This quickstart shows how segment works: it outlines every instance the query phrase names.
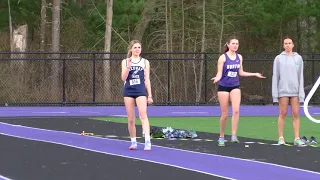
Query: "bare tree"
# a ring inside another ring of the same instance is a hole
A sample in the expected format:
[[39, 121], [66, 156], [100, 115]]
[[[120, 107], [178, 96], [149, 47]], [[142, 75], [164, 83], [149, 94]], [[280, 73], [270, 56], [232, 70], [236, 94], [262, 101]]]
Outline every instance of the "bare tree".
[[[297, 17], [298, 28], [297, 26], [298, 34], [298, 46], [296, 47], [298, 51], [303, 52], [308, 52], [309, 46], [309, 40], [308, 36], [310, 29], [308, 22], [309, 17], [306, 17], [302, 15], [299, 15], [298, 19]], [[306, 6], [308, 2], [304, 0], [297, 0], [301, 5], [302, 6]]]
[[59, 93], [58, 88], [59, 90], [59, 60], [58, 60], [60, 57], [59, 50], [60, 52], [60, 13], [61, 1], [59, 0], [53, 0], [52, 13], [52, 50], [53, 54], [52, 57], [56, 60], [52, 61], [51, 74], [52, 72], [52, 85], [51, 89], [52, 93], [52, 97], [53, 99], [58, 98]]
[[185, 35], [185, 19], [184, 0], [181, 0], [181, 16], [182, 14], [181, 21], [181, 51], [184, 52]]
[[41, 16], [40, 33], [40, 51], [43, 52], [45, 51], [45, 45], [46, 29], [46, 21], [47, 23], [46, 17], [47, 19], [46, 15], [46, 11], [47, 7], [46, 9], [47, 4], [46, 0], [42, 0], [41, 3]]
[[61, 0], [53, 0], [52, 13], [52, 51], [55, 52], [59, 52], [60, 50], [60, 16]]
[[225, 19], [224, 8], [225, 8], [224, 5], [224, 0], [222, 0], [221, 3], [221, 28], [219, 40], [219, 52], [223, 51], [222, 50], [221, 47], [222, 49], [222, 42], [224, 30], [224, 24], [225, 20], [224, 17]]
[[[181, 25], [181, 51], [183, 52], [185, 51], [184, 47], [185, 41], [185, 15], [184, 4], [184, 0], [181, 0], [181, 13], [182, 15], [181, 22], [182, 20]], [[186, 68], [186, 63], [187, 62], [183, 61], [183, 75], [184, 89], [183, 87], [184, 91], [184, 98], [187, 99], [188, 93], [188, 88]], [[182, 56], [183, 59], [185, 57], [183, 53]]]
[[[165, 19], [166, 31], [165, 29], [166, 35], [166, 52], [168, 53], [169, 51], [169, 19], [168, 21], [169, 12], [168, 8], [169, 8], [168, 4], [168, 0], [166, 0], [165, 3]], [[168, 73], [168, 77], [169, 79], [167, 80], [169, 81], [168, 84], [169, 87], [168, 88], [169, 96], [171, 96], [167, 98], [171, 101], [172, 88], [170, 87], [172, 87], [171, 82], [172, 82], [171, 79], [173, 78], [169, 78], [169, 75]], [[172, 77], [173, 77], [171, 71], [171, 69], [169, 69], [168, 72], [170, 72], [171, 76]], [[171, 61], [169, 60], [168, 61], [168, 64], [171, 65]], [[167, 55], [167, 60], [168, 58], [169, 59], [170, 55], [168, 54]]]
[[[205, 37], [206, 33], [206, 5], [205, 0], [203, 0], [202, 11], [203, 20], [202, 23], [202, 29], [201, 52], [204, 53], [205, 52], [206, 36]], [[196, 102], [200, 102], [202, 94], [203, 77], [203, 73], [204, 59], [205, 57], [203, 53], [202, 55], [201, 56], [202, 58], [200, 59], [202, 59], [200, 63], [199, 82], [198, 80], [198, 94], [197, 92]]]
[[[28, 29], [28, 25], [22, 25], [20, 26], [19, 26], [13, 31], [11, 39], [12, 39], [11, 46], [11, 51], [14, 52], [25, 52], [27, 48], [27, 41]], [[18, 54], [12, 57], [16, 58], [24, 58], [24, 54]], [[19, 61], [21, 64], [22, 66], [23, 62], [23, 61]]]
[[111, 36], [112, 30], [111, 32], [113, 13], [113, 0], [106, 0], [106, 23], [105, 38], [104, 53], [105, 51], [104, 58], [105, 60], [103, 61], [104, 79], [104, 89], [107, 102], [108, 100], [110, 101], [112, 96], [111, 95], [111, 78], [110, 59], [111, 40]]
[[10, 37], [10, 47], [12, 47], [12, 36], [13, 30], [12, 26], [11, 11], [10, 0], [8, 0], [8, 4], [9, 18], [9, 23]]
[[[170, 45], [169, 47], [171, 49], [169, 50], [171, 54], [173, 51], [173, 26], [172, 15], [173, 17], [172, 10], [172, 4], [173, 6], [172, 0], [169, 0], [169, 5], [168, 3], [169, 9], [169, 21], [168, 23], [169, 27], [168, 32], [169, 30], [169, 39], [168, 41]], [[174, 61], [171, 61], [170, 64], [170, 69], [171, 73], [170, 84], [171, 90], [175, 95], [176, 88], [174, 87], [176, 84], [176, 77], [174, 71], [175, 64], [178, 64]], [[169, 56], [172, 57], [172, 56], [173, 55]]]
[[166, 52], [169, 52], [169, 28], [168, 13], [169, 15], [168, 11], [168, 7], [169, 9], [168, 4], [168, 0], [166, 0], [165, 3], [165, 13], [166, 11], [165, 16], [166, 30]]
[[[15, 60], [10, 63], [15, 70], [11, 72], [14, 74], [15, 80], [14, 80], [20, 88], [19, 87], [18, 91], [22, 91], [22, 89], [26, 87], [24, 85], [26, 77], [29, 74], [25, 74], [25, 69], [24, 62], [25, 62], [24, 58], [26, 58], [26, 54], [23, 52], [26, 52], [27, 48], [27, 42], [28, 26], [26, 25], [23, 25], [19, 26], [13, 31], [12, 35], [11, 52], [13, 52], [13, 54], [11, 54], [11, 58]], [[22, 60], [16, 60], [19, 59], [21, 59]]]
[[[27, 48], [27, 43], [28, 25], [23, 25], [19, 26], [15, 29], [13, 29], [12, 18], [11, 11], [10, 0], [8, 0], [9, 17], [10, 43], [10, 48], [13, 53], [11, 56], [12, 59], [21, 59], [25, 58], [25, 54], [22, 52], [25, 52]], [[19, 60], [17, 61], [15, 60], [10, 63], [11, 67], [15, 70], [11, 72], [14, 74], [14, 80], [17, 84], [18, 86], [23, 87], [24, 79], [24, 60]], [[20, 89], [17, 91], [22, 91], [22, 88], [18, 88]]]
[[151, 19], [151, 15], [150, 17], [148, 14], [154, 7], [152, 3], [154, 1], [150, 0], [147, 0], [147, 2], [142, 12], [142, 17], [136, 27], [134, 31], [134, 33], [133, 38], [138, 40], [141, 41], [145, 31]]
[[172, 6], [173, 4], [171, 0], [169, 2], [169, 26], [170, 30], [169, 30], [170, 46], [170, 52], [173, 52], [173, 26], [172, 15], [173, 17], [172, 12]]

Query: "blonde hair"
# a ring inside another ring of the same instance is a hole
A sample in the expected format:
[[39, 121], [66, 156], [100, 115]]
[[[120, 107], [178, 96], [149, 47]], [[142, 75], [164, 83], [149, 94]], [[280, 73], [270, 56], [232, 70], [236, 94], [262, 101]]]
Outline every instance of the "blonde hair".
[[131, 50], [134, 44], [139, 43], [140, 45], [141, 47], [141, 45], [140, 41], [136, 40], [132, 40], [129, 44], [128, 49], [127, 58], [131, 57], [132, 53]]

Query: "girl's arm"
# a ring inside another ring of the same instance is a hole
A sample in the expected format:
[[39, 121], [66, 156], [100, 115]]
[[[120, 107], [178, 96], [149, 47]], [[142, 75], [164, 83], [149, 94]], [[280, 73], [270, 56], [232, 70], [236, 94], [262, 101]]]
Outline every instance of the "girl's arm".
[[304, 102], [305, 97], [304, 84], [304, 63], [302, 59], [301, 62], [300, 69], [299, 71], [300, 75], [299, 79], [300, 77], [299, 82], [299, 102]]
[[274, 60], [273, 64], [273, 68], [272, 83], [272, 92], [273, 102], [278, 102], [278, 90], [279, 76], [280, 78], [279, 71], [278, 63], [277, 60], [278, 62], [277, 56]]
[[211, 79], [213, 82], [214, 83], [218, 82], [221, 78], [222, 76], [223, 67], [225, 60], [225, 56], [223, 55], [221, 55], [218, 60], [217, 67], [217, 72], [216, 76]]
[[124, 81], [126, 81], [127, 78], [130, 70], [131, 63], [129, 67], [128, 65], [130, 64], [127, 64], [127, 60], [125, 58], [122, 62], [122, 68], [121, 79]]
[[150, 77], [150, 64], [148, 60], [146, 60], [145, 76], [145, 85], [147, 90], [148, 96], [148, 98], [152, 98], [151, 86]]

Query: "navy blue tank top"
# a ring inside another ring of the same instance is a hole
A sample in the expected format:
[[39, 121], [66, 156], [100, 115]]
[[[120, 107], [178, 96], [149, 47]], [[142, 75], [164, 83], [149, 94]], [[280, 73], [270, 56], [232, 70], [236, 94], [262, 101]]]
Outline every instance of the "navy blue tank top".
[[219, 85], [227, 87], [233, 87], [238, 86], [240, 85], [239, 78], [240, 60], [240, 59], [237, 53], [236, 54], [236, 58], [233, 60], [232, 61], [226, 53], [224, 54], [226, 59], [224, 63], [223, 68], [222, 76], [219, 82]]
[[[146, 65], [145, 61], [147, 61], [143, 58], [140, 58], [140, 61], [135, 63], [132, 62], [132, 64], [130, 68], [128, 76], [125, 82], [124, 83], [124, 96], [127, 97], [131, 97], [146, 96], [145, 77], [145, 69]], [[127, 61], [126, 59], [126, 63], [127, 65]]]

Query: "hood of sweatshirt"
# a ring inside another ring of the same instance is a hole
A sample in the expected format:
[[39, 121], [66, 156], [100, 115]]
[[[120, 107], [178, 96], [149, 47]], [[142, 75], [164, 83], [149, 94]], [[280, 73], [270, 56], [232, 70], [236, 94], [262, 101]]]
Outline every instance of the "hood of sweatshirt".
[[[286, 52], [284, 51], [283, 51], [279, 54], [282, 55], [288, 56]], [[297, 53], [297, 52], [292, 52], [292, 56], [300, 55]]]

